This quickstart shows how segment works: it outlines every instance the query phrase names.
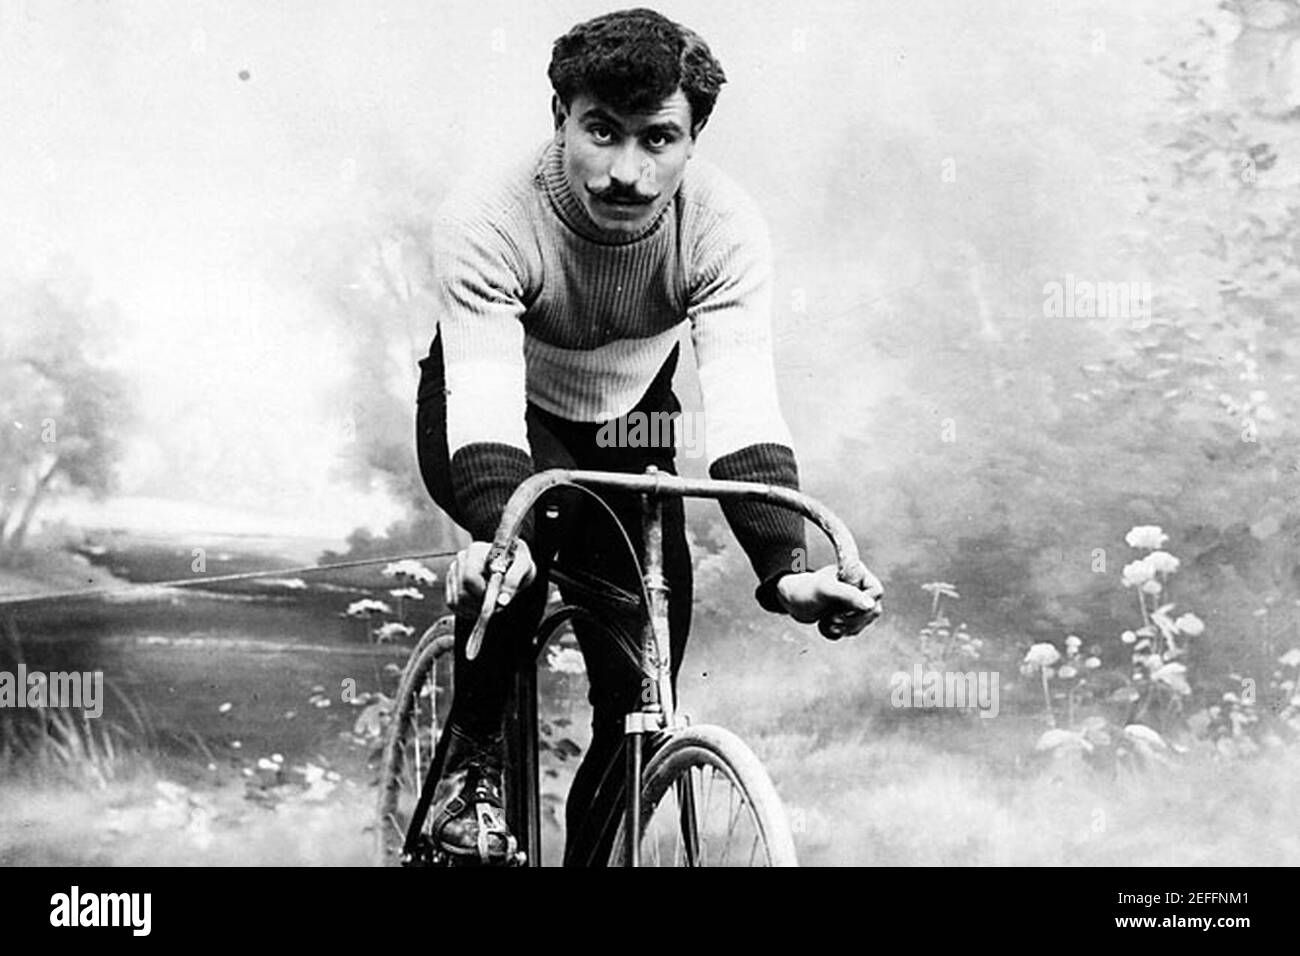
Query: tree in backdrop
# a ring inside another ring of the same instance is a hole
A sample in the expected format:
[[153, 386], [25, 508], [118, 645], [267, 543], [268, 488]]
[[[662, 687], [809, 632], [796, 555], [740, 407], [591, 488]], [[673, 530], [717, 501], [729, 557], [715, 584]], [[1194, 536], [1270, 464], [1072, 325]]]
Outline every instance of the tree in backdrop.
[[0, 379], [6, 386], [0, 393], [0, 551], [0, 558], [12, 557], [22, 549], [41, 506], [58, 494], [77, 490], [101, 496], [111, 490], [123, 442], [135, 415], [123, 376], [100, 363], [108, 344], [107, 336], [119, 317], [113, 306], [92, 301], [90, 283], [67, 259], [58, 259], [34, 280], [12, 283], [0, 293]]
[[433, 504], [419, 474], [415, 451], [414, 411], [418, 374], [417, 361], [427, 353], [434, 334], [434, 315], [427, 292], [432, 213], [436, 206], [435, 190], [401, 165], [378, 165], [365, 187], [365, 201], [355, 204], [355, 216], [340, 218], [302, 248], [309, 283], [326, 311], [330, 325], [345, 345], [349, 363], [344, 385], [330, 413], [335, 420], [346, 423], [347, 439], [339, 475], [361, 490], [371, 490], [378, 484], [404, 507], [404, 516], [378, 535], [359, 527], [348, 539], [348, 556], [360, 557], [406, 550], [451, 548], [461, 537], [453, 522]]

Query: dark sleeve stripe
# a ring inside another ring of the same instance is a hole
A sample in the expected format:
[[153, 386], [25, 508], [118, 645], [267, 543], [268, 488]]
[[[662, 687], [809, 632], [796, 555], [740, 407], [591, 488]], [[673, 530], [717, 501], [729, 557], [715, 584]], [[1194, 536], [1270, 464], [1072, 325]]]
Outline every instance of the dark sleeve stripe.
[[[457, 520], [475, 540], [492, 542], [507, 502], [519, 484], [533, 474], [533, 461], [528, 453], [514, 446], [500, 443], [480, 442], [464, 446], [456, 451], [450, 462], [450, 476], [458, 511]], [[525, 520], [521, 536], [532, 544], [532, 518], [531, 513]]]
[[[765, 609], [780, 614], [782, 610], [776, 596], [776, 582], [784, 575], [792, 572], [796, 554], [807, 554], [803, 517], [796, 513], [764, 502], [740, 500], [724, 500], [721, 504], [725, 517], [750, 561], [760, 583], [755, 592], [756, 600]], [[787, 446], [773, 443], [760, 443], [746, 446], [716, 460], [708, 470], [713, 479], [761, 482], [798, 490], [800, 481], [793, 451]]]

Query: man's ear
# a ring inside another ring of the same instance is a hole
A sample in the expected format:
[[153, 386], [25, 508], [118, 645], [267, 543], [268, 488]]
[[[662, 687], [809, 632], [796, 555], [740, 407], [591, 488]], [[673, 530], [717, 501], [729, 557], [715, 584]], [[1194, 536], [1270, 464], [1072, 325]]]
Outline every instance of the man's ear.
[[557, 145], [563, 145], [563, 126], [567, 118], [568, 110], [562, 102], [557, 94], [553, 94], [551, 103], [554, 123], [554, 135]]

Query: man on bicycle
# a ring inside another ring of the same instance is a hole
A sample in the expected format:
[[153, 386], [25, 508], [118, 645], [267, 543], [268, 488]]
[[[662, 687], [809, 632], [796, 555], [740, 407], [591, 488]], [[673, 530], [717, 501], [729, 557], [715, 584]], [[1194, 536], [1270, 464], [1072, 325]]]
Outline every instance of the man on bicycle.
[[[689, 329], [701, 383], [709, 475], [798, 488], [797, 460], [777, 400], [770, 331], [771, 255], [764, 222], [747, 196], [715, 167], [690, 157], [726, 76], [700, 36], [651, 10], [615, 12], [578, 25], [555, 42], [549, 67], [555, 136], [512, 171], [457, 190], [441, 208], [434, 230], [434, 299], [438, 329], [423, 367], [418, 399], [417, 441], [421, 472], [433, 498], [473, 537], [446, 572], [447, 601], [457, 612], [454, 697], [444, 736], [445, 762], [430, 820], [440, 850], [461, 858], [497, 861], [508, 844], [502, 813], [501, 722], [512, 665], [512, 643], [528, 638], [545, 609], [547, 571], [554, 560], [640, 593], [638, 574], [618, 527], [583, 497], [561, 496], [528, 519], [503, 586], [497, 612], [477, 659], [468, 662], [464, 648], [485, 588], [485, 560], [505, 503], [518, 484], [536, 471], [554, 467], [641, 472], [649, 465], [675, 474], [672, 442], [609, 442], [608, 436], [646, 433], [604, 426], [625, 416], [657, 421], [682, 409], [671, 388], [682, 336]], [[805, 549], [802, 517], [763, 502], [724, 501], [723, 513], [757, 574], [758, 605], [808, 624], [838, 616], [842, 633], [857, 633], [879, 613], [880, 583], [870, 576], [861, 589], [837, 581], [833, 565], [814, 572], [795, 570]], [[643, 675], [607, 637], [579, 623], [574, 627], [589, 674], [594, 736], [568, 796], [566, 864], [603, 863], [614, 832], [601, 824], [622, 801], [622, 780], [596, 779], [623, 742], [623, 715], [639, 706]], [[664, 501], [664, 564], [671, 595], [670, 642], [675, 677], [689, 626], [693, 582], [681, 499]], [[637, 545], [641, 525], [636, 495], [612, 496], [609, 501]]]

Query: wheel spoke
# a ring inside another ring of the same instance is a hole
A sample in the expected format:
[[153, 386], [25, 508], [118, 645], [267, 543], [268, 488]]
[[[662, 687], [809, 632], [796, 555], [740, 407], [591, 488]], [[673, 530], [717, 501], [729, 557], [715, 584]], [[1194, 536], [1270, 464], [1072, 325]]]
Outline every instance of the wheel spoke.
[[413, 721], [415, 731], [413, 735], [414, 737], [414, 780], [418, 781], [422, 779], [421, 764], [420, 728], [417, 713], [417, 719]]
[[728, 827], [723, 856], [724, 862], [729, 852], [736, 825], [739, 819], [738, 811], [744, 807], [743, 797], [736, 802], [736, 811], [732, 811], [732, 799], [736, 794], [734, 788], [729, 787], [728, 794]]
[[436, 752], [439, 721], [438, 707], [443, 694], [439, 683], [443, 668], [450, 662], [451, 634], [445, 633], [419, 645], [419, 656], [409, 661], [394, 699], [385, 751], [384, 777], [380, 782], [380, 825], [376, 828], [382, 860], [388, 866], [399, 862], [413, 813]]
[[782, 840], [789, 840], [780, 829], [784, 819], [774, 816], [774, 798], [769, 781], [757, 776], [744, 777], [745, 765], [728, 762], [727, 753], [718, 753], [703, 744], [683, 749], [669, 769], [652, 770], [648, 786], [642, 859], [645, 866], [761, 866], [788, 865], [795, 860], [788, 850], [782, 850]]

